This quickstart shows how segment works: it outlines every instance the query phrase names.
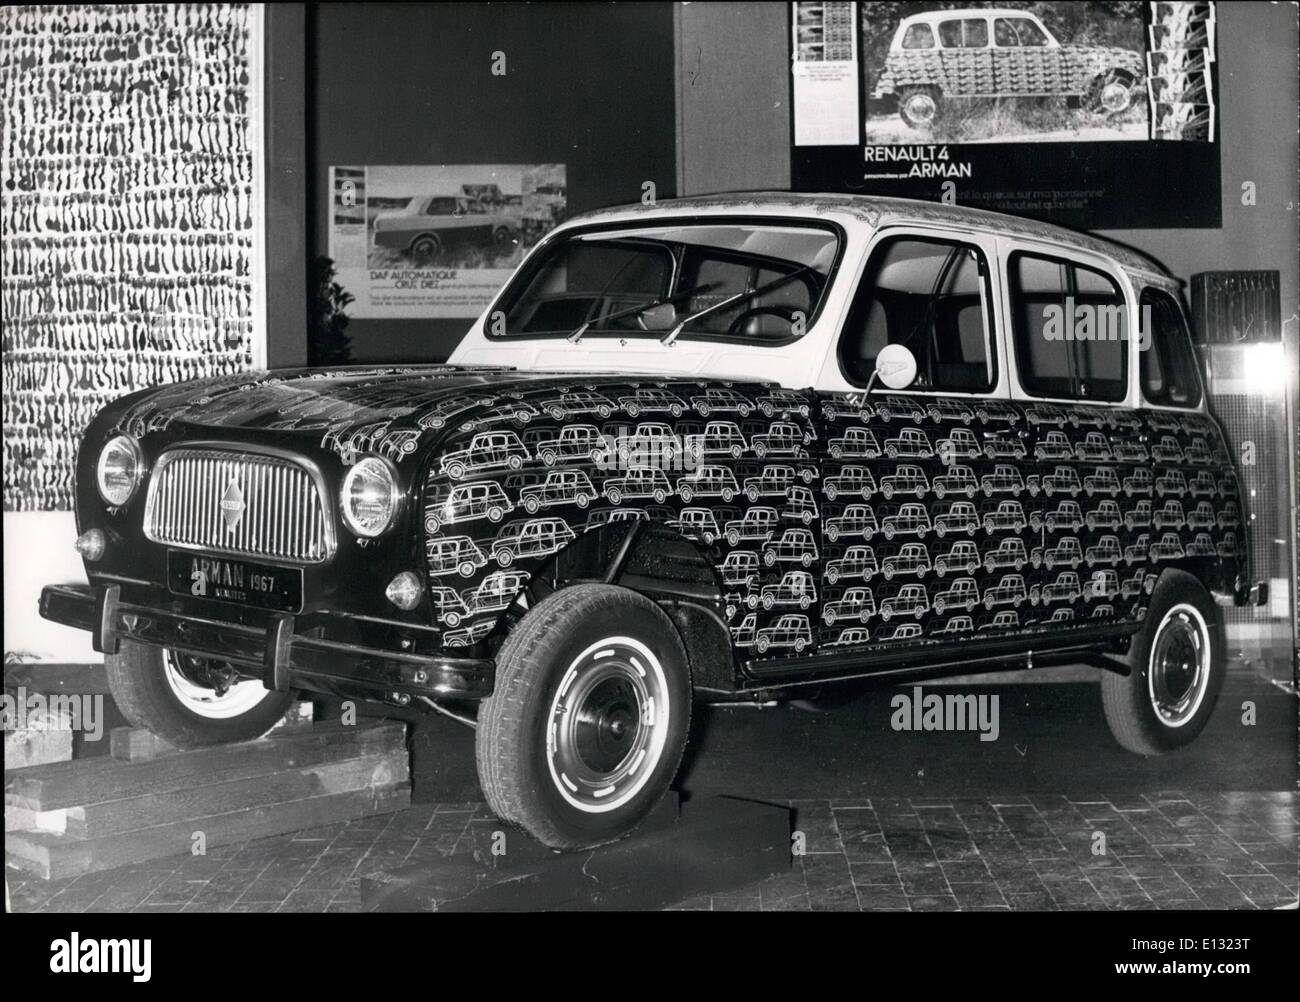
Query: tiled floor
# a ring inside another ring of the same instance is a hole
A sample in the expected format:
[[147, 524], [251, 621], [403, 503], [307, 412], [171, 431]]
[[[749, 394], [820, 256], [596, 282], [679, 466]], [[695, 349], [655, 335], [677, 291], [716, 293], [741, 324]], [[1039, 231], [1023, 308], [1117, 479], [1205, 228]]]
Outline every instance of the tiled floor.
[[[1204, 908], [1272, 908], [1296, 902], [1298, 803], [1293, 793], [1169, 793], [1094, 797], [1024, 796], [984, 799], [813, 800], [792, 802], [803, 851], [787, 874], [725, 894], [679, 903], [681, 909], [746, 910], [1033, 910]], [[359, 911], [359, 877], [368, 872], [469, 850], [477, 829], [500, 824], [479, 804], [418, 805], [401, 813], [213, 850], [205, 857], [179, 857], [58, 882], [38, 882], [11, 868], [7, 873], [14, 911]]]

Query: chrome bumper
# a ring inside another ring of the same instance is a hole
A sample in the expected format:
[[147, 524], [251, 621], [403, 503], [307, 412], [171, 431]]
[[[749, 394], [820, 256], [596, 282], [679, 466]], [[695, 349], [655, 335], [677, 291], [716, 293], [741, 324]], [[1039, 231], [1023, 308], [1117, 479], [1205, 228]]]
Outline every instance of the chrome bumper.
[[52, 585], [42, 589], [39, 608], [42, 618], [91, 633], [94, 650], [107, 654], [116, 654], [121, 640], [174, 649], [259, 670], [265, 687], [276, 690], [303, 689], [357, 698], [404, 702], [412, 696], [477, 700], [492, 695], [496, 667], [492, 660], [397, 652], [331, 639], [329, 625], [313, 627], [310, 635], [296, 632], [294, 615], [273, 614], [266, 629], [194, 616], [122, 601], [120, 586]]

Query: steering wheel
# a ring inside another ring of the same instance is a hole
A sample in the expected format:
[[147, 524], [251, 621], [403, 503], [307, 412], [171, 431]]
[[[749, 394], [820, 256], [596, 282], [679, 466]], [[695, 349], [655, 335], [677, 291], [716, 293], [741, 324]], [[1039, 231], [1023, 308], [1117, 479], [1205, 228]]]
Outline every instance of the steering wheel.
[[795, 315], [800, 312], [793, 307], [784, 305], [762, 306], [749, 309], [742, 312], [730, 323], [726, 333], [730, 335], [743, 333], [746, 325], [756, 318], [767, 316], [773, 316], [778, 317], [793, 326], [795, 322]]

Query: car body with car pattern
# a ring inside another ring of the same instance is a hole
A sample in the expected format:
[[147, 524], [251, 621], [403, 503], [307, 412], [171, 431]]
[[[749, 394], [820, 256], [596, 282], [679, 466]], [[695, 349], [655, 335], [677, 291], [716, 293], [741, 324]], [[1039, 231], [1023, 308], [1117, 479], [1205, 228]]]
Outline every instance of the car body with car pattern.
[[[78, 541], [89, 583], [46, 587], [41, 614], [91, 633], [128, 718], [186, 746], [256, 736], [302, 691], [478, 716], [479, 759], [488, 803], [555, 848], [589, 846], [627, 833], [666, 789], [681, 753], [692, 692], [716, 701], [782, 698], [840, 681], [877, 682], [942, 664], [962, 673], [1067, 657], [1099, 667], [1113, 731], [1124, 746], [1149, 753], [1182, 744], [1203, 725], [1222, 673], [1217, 603], [1258, 603], [1267, 591], [1250, 578], [1244, 504], [1226, 444], [1208, 409], [1175, 280], [1138, 253], [1081, 233], [967, 208], [856, 196], [749, 194], [600, 211], [558, 226], [534, 250], [445, 364], [244, 373], [139, 391], [107, 405], [86, 429], [77, 469]], [[1097, 302], [1157, 308], [1163, 383], [1149, 380], [1135, 339], [1040, 347], [1042, 310], [1066, 294], [1052, 276], [1071, 273], [1092, 284]], [[1079, 504], [1097, 464], [1099, 429], [1109, 441], [1147, 439], [1153, 459], [1125, 461], [1115, 449], [1098, 499], [1114, 500], [1122, 520], [1154, 496], [1149, 467], [1181, 472], [1188, 491], [1147, 506], [1153, 525], [1086, 521]], [[721, 444], [698, 461], [686, 445], [629, 467], [597, 436], [650, 423]], [[562, 720], [599, 720], [602, 755], [575, 731], [537, 746], [501, 708], [527, 694], [531, 728]], [[1082, 587], [1069, 540], [1144, 587]], [[1185, 675], [1155, 658], [1164, 637], [1206, 655]], [[895, 577], [863, 604], [858, 588], [888, 559]], [[1098, 352], [1086, 384], [1059, 353]], [[1159, 691], [1138, 690], [1131, 664], [1160, 674]], [[960, 429], [999, 446], [973, 456]], [[942, 442], [965, 443], [956, 475]], [[629, 253], [642, 267], [608, 283]], [[903, 345], [920, 316], [931, 336]]]

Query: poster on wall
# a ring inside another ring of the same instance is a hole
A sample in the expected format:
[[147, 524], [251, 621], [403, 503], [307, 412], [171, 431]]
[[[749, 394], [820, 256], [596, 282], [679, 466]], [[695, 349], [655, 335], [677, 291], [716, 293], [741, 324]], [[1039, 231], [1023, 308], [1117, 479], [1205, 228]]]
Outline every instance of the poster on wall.
[[329, 246], [340, 284], [356, 298], [348, 312], [359, 318], [470, 318], [479, 315], [526, 253], [565, 217], [567, 173], [563, 164], [528, 165], [340, 166], [331, 167]]
[[792, 69], [795, 134], [795, 145], [831, 145], [856, 142], [858, 128], [860, 76], [858, 66], [856, 21], [858, 4], [849, 0], [826, 0], [822, 2], [796, 2], [791, 5], [793, 21]]
[[[1214, 3], [1086, 2], [901, 2], [860, 4], [854, 24], [862, 109], [852, 133], [805, 143], [801, 117], [816, 126], [825, 115], [792, 72], [792, 187], [804, 191], [840, 191], [948, 201], [1092, 229], [1208, 227], [1220, 225], [1220, 161], [1216, 143], [1217, 27]], [[791, 56], [798, 66], [801, 8], [829, 4], [793, 4]]]

